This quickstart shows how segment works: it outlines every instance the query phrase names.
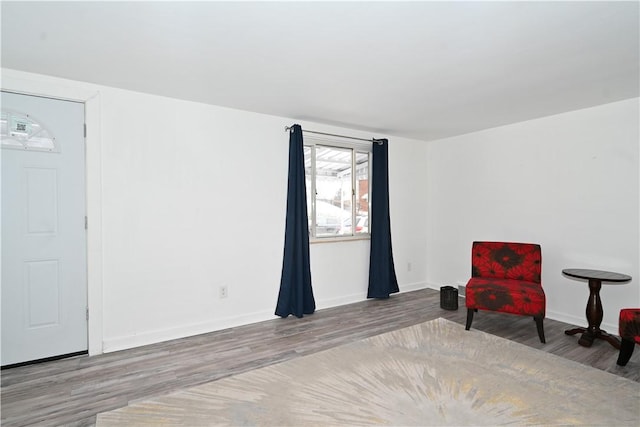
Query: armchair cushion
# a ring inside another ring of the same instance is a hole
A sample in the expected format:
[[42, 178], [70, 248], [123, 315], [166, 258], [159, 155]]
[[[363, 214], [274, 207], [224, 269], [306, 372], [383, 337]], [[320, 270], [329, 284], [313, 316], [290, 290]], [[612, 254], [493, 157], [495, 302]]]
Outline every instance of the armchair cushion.
[[640, 344], [640, 308], [629, 308], [620, 310], [619, 319], [619, 334], [621, 338], [633, 341], [638, 344]]
[[466, 301], [466, 306], [478, 309], [502, 312], [523, 315], [539, 316], [544, 317], [545, 313], [546, 302], [545, 295], [539, 283], [527, 281], [508, 279], [496, 279], [475, 277], [470, 279], [467, 284]]

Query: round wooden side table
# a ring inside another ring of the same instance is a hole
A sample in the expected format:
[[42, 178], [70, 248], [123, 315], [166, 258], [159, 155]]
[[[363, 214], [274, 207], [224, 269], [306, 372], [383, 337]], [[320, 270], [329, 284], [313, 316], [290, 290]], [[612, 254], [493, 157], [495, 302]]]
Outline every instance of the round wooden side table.
[[588, 328], [582, 327], [566, 330], [564, 334], [571, 335], [582, 333], [578, 343], [585, 347], [590, 347], [595, 339], [601, 339], [608, 342], [618, 350], [620, 347], [620, 341], [616, 336], [608, 334], [606, 331], [600, 329], [600, 325], [603, 317], [603, 312], [602, 305], [599, 293], [603, 282], [607, 282], [613, 284], [622, 284], [631, 280], [631, 276], [619, 273], [605, 271], [585, 269], [565, 269], [561, 272], [567, 276], [575, 278], [588, 280], [590, 294], [587, 302], [586, 311], [586, 316], [588, 323]]

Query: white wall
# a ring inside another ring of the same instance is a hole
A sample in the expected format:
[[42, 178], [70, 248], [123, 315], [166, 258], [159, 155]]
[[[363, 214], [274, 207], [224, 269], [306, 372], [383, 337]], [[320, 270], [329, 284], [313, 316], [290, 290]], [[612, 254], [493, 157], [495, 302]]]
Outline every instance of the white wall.
[[[137, 93], [117, 89], [2, 69], [2, 89], [86, 101], [88, 126], [87, 169], [89, 228], [89, 262], [90, 352], [94, 354], [273, 318], [280, 277], [284, 232], [288, 138], [283, 126], [298, 122], [304, 128], [371, 138], [369, 133]], [[639, 196], [638, 99], [634, 99], [428, 143], [390, 136], [390, 196], [394, 255], [401, 291], [465, 282], [470, 276], [470, 245], [473, 240], [539, 241], [543, 248], [543, 281], [548, 298], [548, 317], [583, 325], [588, 285], [562, 277], [561, 269], [571, 267], [597, 268], [628, 273], [635, 279], [627, 285], [603, 285], [604, 327], [615, 333], [619, 308], [639, 305]], [[365, 299], [368, 265], [367, 241], [311, 245], [311, 263], [314, 292], [319, 309]], [[228, 285], [229, 297], [218, 299], [218, 287]]]
[[[87, 101], [88, 137], [87, 173], [88, 189], [89, 233], [90, 353], [95, 354], [274, 318], [282, 261], [287, 179], [288, 137], [283, 128], [296, 122], [308, 129], [370, 138], [368, 133], [150, 95], [3, 69], [2, 88], [20, 92]], [[426, 225], [424, 221], [426, 173], [424, 167], [425, 143], [389, 136], [392, 236], [401, 292], [426, 286]], [[312, 244], [311, 261], [313, 286], [318, 309], [365, 299], [368, 280], [368, 241]], [[221, 285], [228, 286], [228, 298], [219, 299], [218, 290]]]
[[427, 281], [433, 288], [445, 283], [466, 283], [470, 276], [471, 242], [477, 240], [540, 242], [543, 252], [543, 284], [547, 297], [547, 316], [582, 326], [586, 324], [585, 307], [589, 293], [586, 282], [569, 279], [561, 274], [563, 268], [593, 268], [630, 274], [634, 280], [624, 285], [603, 284], [601, 295], [604, 312], [603, 328], [617, 335], [618, 314], [622, 307], [640, 307], [639, 166], [639, 102], [637, 98], [428, 143], [427, 176]]

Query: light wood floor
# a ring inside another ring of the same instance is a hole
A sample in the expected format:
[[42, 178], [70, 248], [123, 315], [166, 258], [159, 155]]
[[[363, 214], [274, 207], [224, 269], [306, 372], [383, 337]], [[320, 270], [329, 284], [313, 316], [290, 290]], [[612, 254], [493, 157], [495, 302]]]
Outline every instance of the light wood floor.
[[[427, 289], [394, 295], [389, 300], [371, 300], [319, 311], [303, 318], [276, 319], [255, 324], [93, 357], [84, 356], [3, 370], [1, 378], [2, 426], [50, 425], [65, 425], [79, 426], [94, 425], [97, 413], [125, 406], [130, 402], [204, 383], [238, 373], [312, 353], [371, 336], [441, 317], [463, 324], [467, 316], [463, 298], [459, 300], [459, 310], [453, 311], [441, 310], [439, 291]], [[472, 327], [499, 336], [636, 381], [640, 381], [640, 350], [636, 350], [627, 367], [616, 366], [618, 352], [605, 341], [597, 341], [590, 349], [577, 345], [578, 336], [565, 336], [564, 330], [574, 326], [545, 318], [546, 345], [539, 342], [534, 320], [530, 318], [481, 311], [476, 314]]]

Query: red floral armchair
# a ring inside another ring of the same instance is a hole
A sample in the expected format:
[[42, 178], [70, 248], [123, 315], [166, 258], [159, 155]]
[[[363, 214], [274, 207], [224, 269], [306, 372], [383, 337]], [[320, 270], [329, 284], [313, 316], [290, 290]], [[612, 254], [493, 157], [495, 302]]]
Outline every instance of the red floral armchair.
[[635, 344], [640, 344], [640, 308], [630, 308], [626, 309], [621, 309], [619, 317], [619, 334], [621, 338], [621, 344], [619, 356], [617, 362], [618, 365], [625, 366], [632, 356]]
[[472, 276], [466, 286], [466, 301], [467, 313], [466, 330], [470, 329], [475, 312], [479, 310], [486, 310], [534, 317], [538, 333], [541, 342], [545, 343], [543, 323], [546, 307], [546, 298], [541, 283], [541, 248], [539, 244], [502, 242], [491, 242], [475, 241], [472, 246]]

